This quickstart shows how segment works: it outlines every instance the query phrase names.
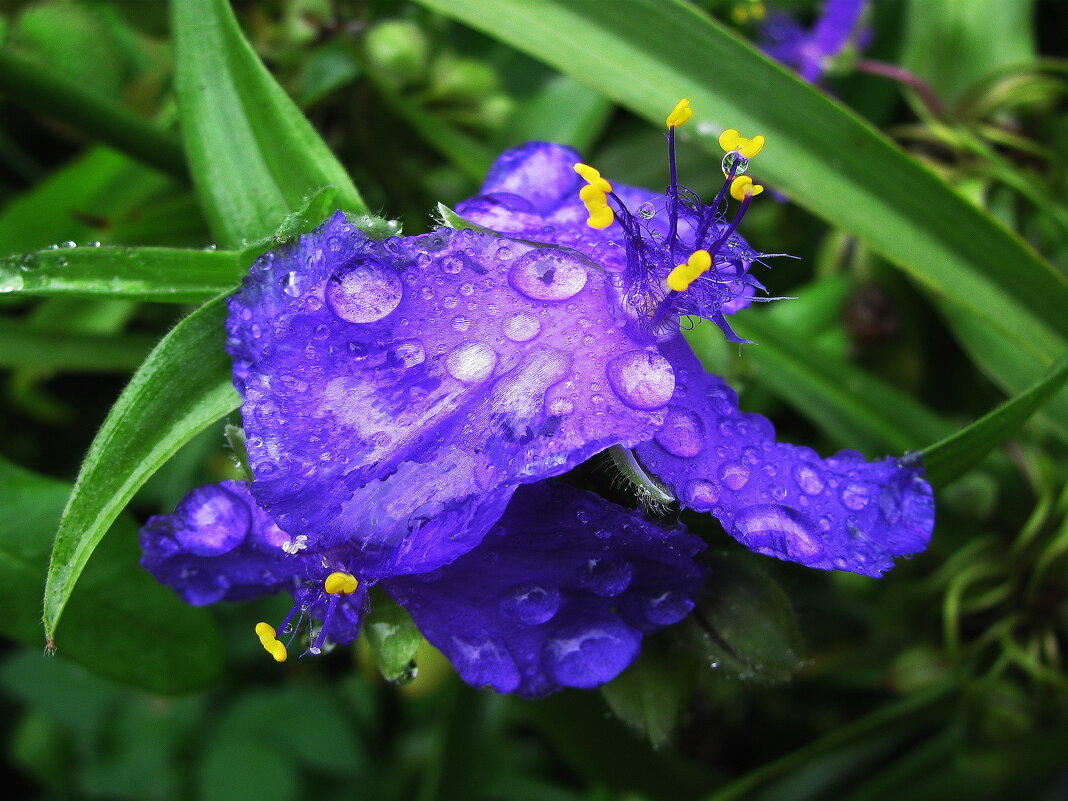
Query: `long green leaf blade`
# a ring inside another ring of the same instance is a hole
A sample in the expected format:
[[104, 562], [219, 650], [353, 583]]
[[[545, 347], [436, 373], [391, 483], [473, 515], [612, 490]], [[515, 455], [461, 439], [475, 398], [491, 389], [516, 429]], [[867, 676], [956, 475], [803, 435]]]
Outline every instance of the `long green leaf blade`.
[[1020, 427], [1060, 389], [1068, 378], [1068, 355], [1065, 355], [1036, 383], [970, 425], [924, 450], [924, 461], [928, 476], [935, 487], [943, 486], [964, 473], [980, 461], [986, 454]]
[[140, 364], [154, 343], [154, 338], [143, 334], [129, 334], [113, 335], [81, 332], [71, 333], [36, 329], [15, 320], [0, 319], [0, 368], [31, 368], [37, 370], [51, 370], [85, 372], [132, 371]]
[[203, 306], [179, 323], [153, 350], [116, 402], [91, 446], [65, 510], [55, 540], [44, 596], [44, 621], [46, 637], [53, 638], [57, 624], [77, 580], [95, 547], [138, 488], [177, 450], [204, 427], [238, 407], [239, 399], [231, 383], [231, 364], [223, 348], [226, 303], [221, 297]]
[[307, 196], [332, 185], [340, 208], [360, 215], [368, 210], [348, 175], [301, 112], [265, 68], [243, 36], [227, 0], [175, 0], [171, 3], [176, 55], [176, 89], [185, 145], [194, 181], [206, 215], [221, 247], [236, 248], [271, 235], [285, 216], [301, 208]]
[[0, 259], [0, 293], [48, 297], [105, 298], [182, 303], [201, 303], [236, 287], [245, 271], [238, 253], [229, 251], [202, 251], [161, 248], [76, 247], [44, 250]]
[[968, 203], [931, 172], [920, 166], [859, 117], [765, 58], [692, 5], [675, 0], [620, 0], [609, 5], [595, 0], [502, 0], [491, 5], [477, 0], [419, 0], [423, 5], [468, 24], [569, 74], [658, 125], [679, 97], [690, 97], [697, 114], [691, 129], [707, 128], [717, 132], [732, 126], [747, 134], [765, 133], [769, 142], [753, 169], [801, 204], [866, 242], [930, 289], [955, 300], [1016, 345], [1048, 364], [1061, 353], [1068, 330], [1068, 286], [1063, 278], [1005, 228]]

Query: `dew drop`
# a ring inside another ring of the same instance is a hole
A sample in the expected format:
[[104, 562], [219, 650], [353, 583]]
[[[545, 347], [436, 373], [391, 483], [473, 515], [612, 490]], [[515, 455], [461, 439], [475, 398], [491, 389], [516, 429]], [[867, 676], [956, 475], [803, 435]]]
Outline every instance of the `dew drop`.
[[681, 593], [673, 590], [668, 590], [658, 595], [647, 597], [644, 606], [645, 615], [650, 622], [659, 625], [671, 625], [679, 622], [694, 608], [694, 602]]
[[398, 362], [405, 369], [418, 365], [425, 361], [425, 350], [421, 342], [414, 340], [405, 340], [397, 344], [392, 351], [392, 358]]
[[328, 280], [325, 294], [328, 305], [339, 318], [354, 323], [370, 323], [383, 319], [397, 308], [403, 298], [403, 285], [397, 273], [372, 259], [360, 259], [336, 272]]
[[705, 441], [705, 426], [699, 415], [692, 411], [673, 409], [668, 410], [666, 420], [655, 436], [655, 440], [670, 454], [684, 458], [691, 458], [698, 455], [702, 451]]
[[840, 490], [840, 496], [843, 504], [848, 508], [854, 511], [859, 511], [865, 508], [871, 498], [872, 493], [872, 489], [869, 485], [858, 482], [850, 482]]
[[546, 587], [538, 584], [526, 583], [514, 586], [504, 592], [500, 602], [500, 609], [525, 625], [537, 625], [547, 622], [555, 616], [561, 604], [561, 594], [556, 587]]
[[548, 405], [548, 413], [553, 416], [564, 416], [574, 412], [574, 406], [573, 402], [565, 398], [558, 398], [551, 401]]
[[504, 322], [503, 330], [508, 339], [517, 342], [526, 342], [537, 336], [541, 330], [541, 324], [537, 318], [527, 313], [521, 313], [513, 316]]
[[537, 248], [520, 258], [509, 270], [508, 279], [511, 286], [526, 297], [536, 300], [559, 302], [571, 298], [581, 291], [586, 284], [588, 278], [585, 266], [577, 257], [565, 252], [541, 248]]
[[748, 482], [750, 475], [749, 469], [744, 465], [738, 462], [733, 462], [724, 465], [720, 471], [720, 479], [730, 489], [736, 491], [742, 489]]
[[794, 465], [792, 472], [794, 479], [802, 491], [808, 495], [817, 495], [823, 492], [825, 484], [818, 470], [811, 465], [806, 463], [799, 463]]
[[747, 547], [758, 552], [782, 557], [806, 564], [816, 562], [824, 555], [816, 528], [805, 515], [789, 507], [767, 504], [746, 507], [740, 510], [735, 518], [733, 534]]
[[668, 403], [674, 391], [675, 385], [675, 377], [670, 363], [656, 351], [634, 350], [616, 357], [609, 362], [606, 369], [608, 380], [616, 395], [626, 404], [632, 408], [646, 410], [659, 409]]
[[748, 171], [749, 160], [736, 151], [732, 151], [725, 154], [722, 160], [721, 165], [724, 176], [729, 176], [733, 166], [735, 177], [742, 175]]
[[632, 581], [633, 575], [633, 568], [629, 562], [609, 557], [589, 558], [579, 573], [579, 582], [582, 587], [601, 597], [614, 597], [625, 591]]
[[706, 512], [719, 500], [719, 488], [712, 482], [700, 479], [688, 481], [684, 488], [684, 498], [688, 507], [699, 512]]
[[497, 363], [497, 353], [487, 346], [478, 342], [465, 342], [454, 349], [448, 356], [446, 360], [446, 369], [454, 378], [467, 383], [475, 383], [483, 381], [491, 375]]
[[452, 327], [455, 331], [462, 332], [466, 331], [469, 329], [471, 322], [469, 318], [462, 315], [455, 316], [452, 321]]

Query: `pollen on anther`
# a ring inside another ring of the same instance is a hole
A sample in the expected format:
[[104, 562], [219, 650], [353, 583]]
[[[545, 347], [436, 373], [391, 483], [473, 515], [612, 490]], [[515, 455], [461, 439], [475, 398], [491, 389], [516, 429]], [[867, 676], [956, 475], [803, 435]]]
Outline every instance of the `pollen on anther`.
[[332, 595], [342, 594], [346, 595], [354, 593], [359, 586], [359, 582], [353, 575], [338, 571], [332, 573], [325, 579], [323, 587], [326, 593]]
[[720, 136], [718, 141], [721, 148], [726, 152], [736, 151], [748, 160], [754, 157], [763, 149], [767, 139], [761, 134], [751, 138], [742, 137], [736, 129], [727, 129]]
[[688, 98], [682, 98], [676, 105], [666, 118], [666, 125], [669, 129], [682, 126], [693, 116], [693, 110], [690, 106], [690, 102]]
[[753, 197], [763, 192], [764, 188], [762, 185], [755, 184], [750, 176], [738, 176], [732, 181], [730, 191], [731, 196], [736, 200], [741, 201], [748, 197]]

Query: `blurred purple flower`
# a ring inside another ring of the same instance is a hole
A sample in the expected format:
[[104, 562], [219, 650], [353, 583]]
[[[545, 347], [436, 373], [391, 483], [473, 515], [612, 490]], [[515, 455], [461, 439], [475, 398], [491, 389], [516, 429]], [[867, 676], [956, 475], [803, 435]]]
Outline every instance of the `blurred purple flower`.
[[[480, 194], [456, 210], [474, 229], [441, 229], [423, 236], [370, 240], [338, 213], [315, 232], [259, 258], [230, 304], [227, 340], [243, 410], [253, 484], [196, 489], [173, 515], [155, 518], [143, 529], [144, 565], [193, 604], [289, 589], [297, 597], [295, 609], [323, 622], [311, 650], [355, 637], [369, 585], [378, 582], [411, 612], [423, 632], [471, 683], [535, 696], [565, 686], [588, 687], [607, 681], [633, 661], [642, 635], [680, 619], [690, 610], [699, 585], [698, 539], [598, 498], [545, 481], [610, 448], [651, 500], [711, 513], [749, 549], [809, 566], [879, 576], [898, 556], [923, 550], [934, 526], [931, 493], [918, 463], [889, 458], [870, 464], [851, 451], [824, 460], [808, 449], [776, 443], [770, 421], [739, 410], [734, 392], [703, 370], [679, 330], [683, 314], [712, 319], [736, 342], [725, 316], [746, 306], [762, 288], [749, 272], [760, 257], [734, 230], [761, 187], [742, 174], [764, 141], [724, 132], [726, 182], [709, 206], [675, 180], [673, 125], [689, 116], [682, 102], [669, 120], [671, 183], [664, 195], [609, 183], [568, 148], [536, 142], [505, 153], [494, 165]], [[274, 629], [260, 625], [265, 648], [284, 657]], [[725, 219], [728, 194], [740, 202], [732, 220]]]
[[770, 13], [761, 28], [761, 47], [767, 54], [798, 72], [804, 80], [815, 83], [821, 79], [832, 61], [859, 35], [858, 26], [870, 0], [826, 0], [822, 13], [811, 28], [805, 29], [783, 11], [775, 10]]

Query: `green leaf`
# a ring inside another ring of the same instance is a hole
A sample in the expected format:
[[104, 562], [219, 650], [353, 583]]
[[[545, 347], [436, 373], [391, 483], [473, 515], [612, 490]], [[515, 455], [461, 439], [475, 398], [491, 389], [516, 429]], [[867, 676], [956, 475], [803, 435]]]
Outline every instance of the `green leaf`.
[[498, 138], [504, 146], [514, 146], [530, 141], [545, 141], [572, 146], [582, 152], [589, 149], [607, 124], [612, 112], [612, 104], [607, 98], [571, 77], [562, 75], [554, 75], [533, 95], [522, 102], [509, 119], [505, 129]]
[[226, 251], [203, 251], [161, 248], [77, 247], [43, 250], [0, 259], [0, 292], [36, 296], [64, 296], [82, 298], [123, 298], [139, 300], [181, 303], [206, 301], [224, 292], [233, 291], [246, 271], [238, 253]]
[[204, 427], [235, 409], [240, 401], [232, 386], [230, 361], [223, 348], [226, 301], [221, 297], [203, 306], [182, 321], [152, 351], [115, 404], [90, 447], [56, 535], [45, 591], [44, 618], [46, 636], [53, 639], [57, 625], [75, 584], [97, 544], [137, 489], [175, 452]]
[[301, 208], [307, 198], [327, 186], [335, 188], [339, 207], [352, 213], [367, 213], [367, 208], [351, 180], [312, 126], [265, 68], [243, 36], [227, 0], [175, 0], [171, 4], [175, 49], [177, 98], [184, 139], [193, 178], [208, 220], [221, 245], [235, 249], [272, 235], [285, 216]]
[[52, 71], [48, 67], [22, 59], [0, 48], [0, 91], [19, 104], [56, 119], [131, 156], [139, 161], [180, 179], [187, 179], [188, 174], [182, 150], [177, 138], [117, 105]]
[[902, 53], [903, 65], [928, 83], [944, 101], [957, 100], [968, 90], [1008, 66], [1032, 63], [1036, 56], [1032, 0], [911, 0], [907, 5], [907, 22]]
[[988, 452], [1018, 429], [1062, 387], [1068, 379], [1068, 355], [1065, 355], [1035, 384], [963, 429], [924, 450], [924, 463], [928, 478], [934, 486], [941, 487], [958, 477], [980, 461]]
[[374, 599], [372, 610], [365, 618], [363, 629], [382, 675], [390, 682], [406, 683], [415, 677], [414, 658], [422, 639], [422, 635], [407, 612], [384, 593], [378, 593]]
[[[681, 96], [690, 98], [696, 114], [682, 134], [708, 127], [714, 134], [727, 128], [768, 136], [768, 145], [753, 164], [755, 172], [802, 205], [862, 240], [933, 292], [953, 299], [1017, 348], [1049, 363], [1063, 351], [1068, 333], [1068, 283], [1012, 233], [971, 204], [847, 108], [796, 78], [710, 19], [694, 5], [676, 0], [622, 0], [609, 4], [594, 0], [503, 0], [490, 4], [473, 0], [420, 0], [421, 4], [482, 31], [561, 70], [661, 127], [665, 115]], [[713, 137], [702, 137], [703, 144], [716, 154]]]
[[668, 744], [694, 688], [694, 665], [671, 649], [668, 636], [645, 638], [639, 659], [615, 679], [602, 687], [601, 691], [613, 713], [630, 726], [646, 736], [655, 749]]
[[[139, 567], [135, 522], [124, 515], [115, 521], [111, 535], [100, 549], [71, 598], [65, 619], [62, 657], [115, 680], [155, 692], [178, 692], [205, 686], [215, 679], [222, 665], [222, 647], [211, 616], [204, 610], [188, 606]], [[70, 491], [69, 484], [34, 474], [0, 459], [0, 554], [0, 632], [34, 649], [41, 643], [39, 589], [47, 568], [51, 538]]]
[[16, 368], [29, 367], [35, 370], [51, 370], [85, 372], [131, 371], [140, 364], [155, 342], [155, 337], [143, 334], [104, 335], [87, 333], [67, 333], [34, 329], [15, 320], [0, 319], [0, 368]]

